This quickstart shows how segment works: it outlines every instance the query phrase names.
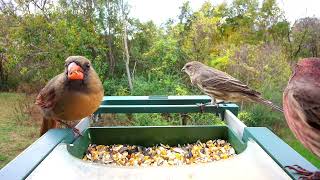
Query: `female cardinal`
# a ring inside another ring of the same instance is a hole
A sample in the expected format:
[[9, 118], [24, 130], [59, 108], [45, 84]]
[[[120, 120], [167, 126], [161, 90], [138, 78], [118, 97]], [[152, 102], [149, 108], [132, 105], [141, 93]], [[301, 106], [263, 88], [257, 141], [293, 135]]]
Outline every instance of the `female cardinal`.
[[[299, 61], [295, 68], [294, 72], [288, 83], [283, 95], [283, 102], [284, 114], [288, 125], [298, 140], [307, 148], [316, 155], [320, 157], [320, 58], [307, 58]], [[303, 175], [303, 178], [320, 179], [320, 172], [310, 172], [304, 169], [299, 166], [293, 167], [291, 166], [287, 166], [288, 168], [293, 169], [299, 173]]]
[[[65, 71], [51, 79], [38, 95], [35, 103], [41, 107], [43, 114], [43, 120], [40, 133], [42, 135], [52, 128], [57, 128], [57, 121], [66, 124], [65, 122], [79, 120], [90, 115], [96, 111], [100, 104], [103, 97], [104, 92], [102, 84], [97, 74], [93, 68], [90, 61], [84, 57], [80, 56], [69, 56], [65, 62]], [[79, 134], [77, 129], [73, 128], [74, 131]]]

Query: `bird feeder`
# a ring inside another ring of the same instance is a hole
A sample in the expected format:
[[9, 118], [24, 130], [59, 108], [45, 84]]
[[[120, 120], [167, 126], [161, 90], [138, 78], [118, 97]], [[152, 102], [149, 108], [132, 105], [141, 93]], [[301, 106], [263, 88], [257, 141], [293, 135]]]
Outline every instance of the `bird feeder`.
[[[207, 96], [105, 96], [96, 114], [111, 113], [216, 113], [225, 121], [226, 126], [166, 126], [94, 127], [90, 127], [89, 118], [83, 118], [77, 126], [82, 132], [83, 136], [75, 137], [71, 129], [52, 129], [42, 136], [8, 164], [0, 172], [0, 179], [73, 179], [181, 179], [297, 179], [298, 175], [284, 166], [297, 165], [314, 172], [317, 168], [309, 162], [268, 129], [264, 127], [248, 127], [237, 118], [238, 108], [237, 104], [221, 104], [217, 107], [213, 105], [207, 105], [203, 108], [199, 108], [199, 104], [209, 103], [211, 99]], [[190, 165], [155, 167], [151, 166], [141, 167], [131, 167], [111, 166], [89, 162], [82, 160], [90, 144], [110, 145], [115, 144], [132, 144], [144, 146], [150, 146], [161, 143], [172, 146], [200, 141], [206, 141], [212, 139], [222, 139], [228, 141], [235, 150], [237, 155], [229, 159], [200, 164]]]

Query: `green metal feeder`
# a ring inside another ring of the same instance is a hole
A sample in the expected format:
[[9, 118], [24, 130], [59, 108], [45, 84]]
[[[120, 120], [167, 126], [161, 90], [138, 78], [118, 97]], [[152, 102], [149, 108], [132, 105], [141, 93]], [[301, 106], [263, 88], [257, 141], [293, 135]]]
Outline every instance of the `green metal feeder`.
[[[76, 128], [82, 130], [83, 136], [74, 140], [72, 129], [54, 129], [49, 131], [26, 149], [0, 171], [0, 179], [8, 180], [15, 179], [151, 179], [258, 179], [298, 179], [297, 174], [283, 167], [290, 165], [298, 165], [312, 171], [317, 169], [315, 167], [268, 129], [263, 127], [247, 127], [237, 118], [238, 106], [234, 104], [222, 104], [217, 107], [207, 104], [202, 112], [198, 104], [210, 102], [210, 97], [206, 96], [106, 96], [96, 114], [107, 113], [185, 113], [198, 112], [219, 114], [228, 126], [154, 126], [132, 127], [89, 127], [89, 118], [82, 119]], [[81, 159], [85, 153], [89, 144], [132, 144], [146, 146], [150, 146], [161, 143], [172, 145], [182, 144], [208, 140], [211, 139], [224, 139], [231, 143], [238, 155], [230, 159], [195, 165], [188, 165], [164, 167], [124, 167], [103, 165], [87, 162]]]

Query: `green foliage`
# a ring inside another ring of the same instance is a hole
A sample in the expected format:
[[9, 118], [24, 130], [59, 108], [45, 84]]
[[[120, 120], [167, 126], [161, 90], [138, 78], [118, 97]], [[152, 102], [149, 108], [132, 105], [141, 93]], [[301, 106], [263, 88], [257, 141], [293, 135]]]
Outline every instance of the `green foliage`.
[[257, 121], [256, 123], [255, 118], [251, 112], [241, 111], [240, 113], [239, 111], [238, 117], [245, 125], [250, 126], [257, 126]]
[[127, 83], [128, 83], [126, 78], [124, 77], [120, 79], [107, 79], [104, 83], [105, 95], [141, 95], [139, 96], [146, 95], [186, 95], [190, 93], [190, 88], [184, 83], [182, 83], [181, 77], [177, 76], [170, 76], [156, 77], [152, 75], [150, 75], [150, 76], [146, 78], [142, 76], [139, 76], [135, 78], [134, 83], [134, 88], [132, 92], [129, 91]]
[[[269, 127], [269, 128], [277, 130], [278, 126], [283, 126], [285, 123], [284, 116], [278, 112], [277, 112], [266, 106], [258, 104], [251, 103], [249, 104], [245, 104], [243, 110], [245, 111], [240, 112], [238, 117], [248, 126], [258, 126]], [[261, 92], [263, 95], [263, 97], [271, 101], [275, 104], [281, 107], [282, 107], [282, 91], [278, 90], [277, 90], [275, 86], [268, 84], [264, 84], [266, 85], [262, 86]]]
[[291, 50], [291, 58], [294, 60], [298, 60], [298, 58], [309, 57], [319, 57], [320, 46], [319, 42], [320, 34], [320, 20], [319, 18], [311, 17], [305, 17], [307, 18], [302, 18], [296, 21], [294, 24], [292, 28], [292, 33], [290, 37], [293, 39], [293, 42], [288, 45], [290, 50]]
[[190, 124], [197, 125], [225, 125], [225, 123], [217, 116], [213, 114], [206, 114], [197, 113], [193, 114], [188, 114], [190, 119]]
[[250, 111], [252, 115], [252, 119], [251, 121], [255, 122], [254, 126], [263, 126], [272, 128], [280, 124], [284, 124], [284, 120], [282, 115], [281, 117], [278, 112], [273, 112], [270, 108], [260, 105], [253, 105], [249, 107], [248, 106], [248, 111]]
[[150, 76], [147, 78], [139, 77], [135, 79], [134, 84], [134, 90], [132, 91], [132, 95], [186, 95], [189, 91], [185, 84], [181, 83], [181, 78], [177, 76], [168, 76], [158, 77]]
[[[111, 80], [105, 94], [167, 94], [176, 93], [180, 95], [199, 92], [193, 89], [189, 91], [189, 86], [184, 85], [187, 81], [182, 80], [180, 70], [185, 63], [190, 60], [198, 60], [218, 69], [225, 71], [257, 89], [263, 89], [261, 84], [272, 84], [271, 88], [282, 89], [290, 73], [290, 59], [296, 47], [305, 37], [317, 37], [316, 31], [317, 21], [313, 19], [302, 20], [296, 23], [292, 39], [297, 42], [292, 45], [288, 42], [289, 24], [283, 17], [283, 13], [274, 0], [267, 0], [260, 4], [255, 0], [236, 0], [229, 4], [223, 3], [215, 5], [206, 1], [199, 10], [193, 11], [188, 2], [184, 3], [180, 8], [179, 23], [167, 23], [165, 27], [159, 27], [151, 21], [143, 23], [136, 19], [128, 17], [128, 37], [131, 62], [129, 66], [135, 78], [134, 86], [137, 90], [128, 92], [123, 57], [123, 26], [121, 10], [121, 1], [98, 1], [93, 7], [88, 4], [78, 7], [76, 2], [62, 1], [58, 3], [51, 3], [43, 10], [37, 8], [37, 13], [30, 13], [21, 7], [18, 11], [7, 5], [0, 14], [0, 20], [3, 25], [1, 33], [2, 37], [7, 37], [0, 40], [0, 52], [6, 61], [1, 60], [0, 67], [0, 79], [2, 88], [9, 86], [17, 86], [19, 81], [30, 83], [39, 82], [43, 83], [62, 71], [65, 58], [71, 55], [83, 55], [91, 59], [97, 72], [103, 81]], [[22, 7], [31, 2], [24, 2], [16, 5]], [[127, 12], [130, 8], [126, 7], [123, 11]], [[304, 45], [314, 38], [309, 38]], [[303, 54], [302, 50], [297, 54]], [[277, 74], [276, 79], [273, 74]]]
[[181, 125], [182, 123], [182, 119], [185, 118], [188, 125], [225, 125], [223, 121], [218, 117], [213, 114], [209, 114], [205, 113], [206, 114], [196, 113], [191, 113], [184, 115], [176, 113], [170, 114], [159, 114], [155, 113], [153, 114], [134, 114], [134, 121], [132, 124], [136, 126], [156, 126], [177, 125]]
[[175, 123], [169, 122], [163, 119], [163, 117], [159, 114], [135, 114], [134, 116], [134, 120], [133, 125], [136, 126], [161, 126], [172, 125]]
[[150, 50], [143, 54], [143, 59], [148, 63], [148, 68], [150, 68], [150, 72], [159, 76], [163, 76], [165, 74], [170, 74], [177, 73], [181, 70], [176, 68], [179, 67], [183, 68], [183, 60], [181, 63], [181, 55], [180, 51], [178, 47], [178, 41], [172, 37], [168, 36], [169, 37], [163, 37], [155, 42], [151, 47]]
[[131, 53], [135, 59], [138, 59], [145, 60], [147, 63], [148, 61], [147, 57], [143, 57], [145, 56], [144, 54], [149, 52], [152, 47], [153, 45], [154, 47], [155, 42], [159, 40], [160, 38], [161, 31], [159, 31], [158, 27], [151, 21], [144, 23], [142, 23], [135, 19], [134, 23], [136, 27], [135, 32], [134, 30], [133, 34], [135, 38], [131, 40]]
[[230, 65], [230, 61], [231, 61], [230, 59], [231, 53], [228, 49], [226, 53], [224, 54], [226, 55], [217, 56], [219, 57], [213, 57], [209, 59], [211, 59], [209, 63], [210, 66], [220, 70], [225, 71]]
[[120, 78], [122, 79], [108, 79], [103, 83], [104, 89], [104, 94], [109, 96], [113, 95], [114, 96], [122, 96], [129, 95], [130, 93], [128, 88], [127, 87], [127, 82], [125, 78]]
[[[199, 10], [194, 11], [188, 2], [181, 5], [178, 23], [170, 21], [162, 27], [157, 26], [151, 21], [143, 23], [136, 19], [128, 17], [128, 42], [131, 61], [129, 66], [133, 79], [133, 91], [129, 90], [125, 67], [123, 44], [123, 14], [121, 14], [121, 1], [98, 1], [93, 7], [88, 4], [77, 6], [76, 2], [62, 1], [50, 4], [45, 10], [39, 10], [35, 13], [28, 13], [24, 10], [15, 11], [8, 6], [0, 14], [0, 20], [3, 25], [0, 32], [3, 39], [0, 39], [0, 57], [4, 57], [0, 62], [0, 77], [1, 87], [16, 86], [20, 83], [39, 84], [43, 83], [62, 71], [65, 58], [71, 55], [84, 55], [91, 60], [104, 85], [106, 95], [181, 95], [202, 94], [197, 88], [190, 85], [190, 79], [179, 71], [187, 61], [197, 60], [228, 73], [261, 92], [265, 98], [269, 99], [280, 105], [282, 92], [291, 73], [291, 59], [299, 44], [306, 46], [317, 37], [317, 19], [305, 19], [296, 23], [292, 30], [289, 23], [283, 18], [283, 13], [274, 0], [266, 0], [260, 3], [256, 0], [236, 0], [229, 4], [223, 3], [215, 5], [206, 1]], [[282, 121], [283, 117], [276, 113], [270, 113], [270, 109], [257, 105], [250, 104], [245, 106], [245, 112], [240, 114], [244, 121], [251, 125], [269, 125]], [[192, 123], [209, 123], [199, 116]], [[296, 56], [299, 57], [304, 54], [304, 50], [300, 50]], [[16, 6], [28, 5], [28, 1]], [[288, 33], [291, 37], [292, 42], [288, 40]], [[127, 6], [124, 11], [129, 11]]]

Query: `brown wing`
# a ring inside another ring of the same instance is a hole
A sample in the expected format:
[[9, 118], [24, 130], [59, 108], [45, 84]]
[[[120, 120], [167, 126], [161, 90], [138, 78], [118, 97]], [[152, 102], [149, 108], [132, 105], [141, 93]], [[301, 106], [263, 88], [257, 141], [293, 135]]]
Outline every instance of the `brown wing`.
[[60, 83], [61, 82], [57, 82], [62, 78], [60, 78], [60, 74], [49, 81], [45, 87], [40, 91], [36, 99], [35, 104], [40, 106], [42, 108], [50, 108], [54, 107], [55, 103], [57, 102], [59, 90], [58, 91]]
[[55, 102], [54, 100], [55, 96], [55, 92], [54, 89], [49, 90], [49, 91], [42, 89], [40, 93], [38, 95], [36, 99], [36, 100], [35, 104], [40, 106], [42, 108], [49, 108], [53, 107]]
[[237, 92], [246, 94], [251, 95], [260, 95], [260, 93], [251, 89], [246, 85], [240, 81], [230, 76], [226, 76], [225, 74], [216, 74], [212, 77], [202, 81], [202, 83], [201, 83], [204, 88], [210, 89], [215, 91], [228, 92]]
[[306, 117], [305, 121], [311, 126], [315, 128], [320, 130], [320, 87], [315, 85], [312, 84], [314, 83], [304, 83], [299, 86], [296, 86], [296, 87], [293, 92], [293, 96], [303, 110]]

